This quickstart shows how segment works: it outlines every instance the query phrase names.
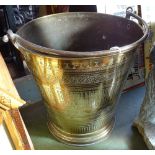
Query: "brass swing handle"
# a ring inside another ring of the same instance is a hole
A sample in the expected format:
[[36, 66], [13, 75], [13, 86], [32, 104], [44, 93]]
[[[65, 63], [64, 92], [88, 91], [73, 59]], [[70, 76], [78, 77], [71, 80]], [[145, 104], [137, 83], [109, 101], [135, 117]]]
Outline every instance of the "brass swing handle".
[[141, 26], [143, 30], [144, 35], [142, 35], [144, 36], [140, 39], [143, 40], [148, 37], [149, 29], [147, 23], [140, 17], [134, 13], [133, 12], [133, 8], [132, 7], [128, 7], [126, 10], [126, 18], [129, 19], [131, 18], [129, 17], [135, 17], [133, 18], [137, 19], [140, 24], [138, 25], [142, 25]]
[[138, 20], [141, 24], [141, 25], [139, 24], [143, 31], [143, 35], [140, 39], [129, 45], [127, 45], [117, 48], [111, 48], [106, 50], [97, 51], [93, 52], [79, 52], [69, 51], [57, 50], [41, 46], [28, 41], [23, 38], [17, 34], [12, 32], [11, 30], [8, 30], [6, 35], [3, 37], [3, 41], [6, 42], [10, 41], [8, 40], [10, 39], [13, 44], [14, 44], [16, 48], [20, 48], [19, 47], [24, 49], [25, 48], [32, 52], [36, 54], [43, 55], [50, 57], [57, 56], [66, 57], [70, 57], [70, 58], [74, 57], [78, 58], [89, 57], [103, 56], [109, 54], [111, 54], [111, 49], [113, 53], [117, 53], [121, 51], [125, 51], [136, 47], [146, 39], [148, 35], [149, 29], [147, 23], [140, 17], [133, 13], [133, 9], [130, 7], [128, 7], [126, 11], [126, 19], [130, 21], [130, 17], [133, 17]]

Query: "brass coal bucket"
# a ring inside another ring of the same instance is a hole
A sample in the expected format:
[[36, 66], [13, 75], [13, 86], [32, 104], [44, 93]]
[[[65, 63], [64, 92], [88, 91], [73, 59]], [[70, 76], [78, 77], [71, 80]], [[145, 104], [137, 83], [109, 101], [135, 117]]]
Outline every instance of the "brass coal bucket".
[[[23, 55], [29, 68], [32, 73], [37, 84], [40, 90], [44, 100], [48, 114], [48, 127], [52, 134], [59, 140], [66, 143], [76, 145], [85, 145], [94, 143], [106, 137], [111, 131], [114, 125], [114, 115], [116, 104], [128, 74], [128, 71], [134, 60], [134, 56], [140, 43], [141, 43], [146, 39], [148, 32], [147, 24], [139, 17], [128, 10], [125, 18], [106, 14], [82, 12], [62, 13], [38, 18], [29, 22], [23, 26], [15, 33], [9, 30], [7, 35], [14, 45]], [[130, 19], [131, 16], [139, 21], [143, 25], [141, 26]]]

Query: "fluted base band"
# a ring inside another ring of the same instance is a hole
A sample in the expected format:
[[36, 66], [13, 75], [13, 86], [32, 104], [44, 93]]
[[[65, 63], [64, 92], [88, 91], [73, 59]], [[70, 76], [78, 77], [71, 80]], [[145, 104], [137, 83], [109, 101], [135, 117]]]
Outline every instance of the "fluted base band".
[[110, 122], [105, 126], [101, 129], [94, 132], [83, 134], [73, 134], [65, 132], [59, 128], [49, 121], [48, 124], [48, 126], [49, 130], [56, 139], [64, 143], [71, 145], [81, 146], [90, 145], [98, 142], [102, 140], [104, 140], [108, 138], [114, 126], [115, 119], [113, 118], [111, 122]]

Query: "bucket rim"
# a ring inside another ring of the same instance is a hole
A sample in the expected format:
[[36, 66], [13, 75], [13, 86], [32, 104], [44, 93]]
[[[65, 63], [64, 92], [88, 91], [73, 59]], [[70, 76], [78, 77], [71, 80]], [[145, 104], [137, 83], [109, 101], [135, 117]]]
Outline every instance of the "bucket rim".
[[[35, 19], [25, 24], [15, 33], [11, 32], [11, 35], [9, 35], [14, 37], [10, 37], [13, 43], [17, 48], [20, 46], [27, 47], [24, 49], [27, 49], [32, 52], [36, 54], [42, 55], [50, 57], [56, 56], [54, 57], [71, 57], [76, 58], [91, 57], [95, 57], [107, 55], [116, 54], [122, 52], [120, 53], [124, 53], [127, 51], [131, 50], [135, 48], [147, 38], [148, 32], [148, 27], [146, 23], [143, 19], [136, 15], [132, 13], [130, 14], [133, 14], [135, 18], [139, 18], [144, 27], [143, 29], [140, 25], [133, 21], [126, 18], [114, 15], [107, 14], [95, 12], [67, 12], [63, 13], [59, 13], [50, 15], [43, 16]], [[45, 18], [53, 17], [54, 16], [67, 15], [67, 14], [90, 15], [94, 14], [96, 15], [100, 15], [109, 16], [122, 19], [125, 20], [127, 20], [136, 24], [137, 26], [137, 27], [141, 28], [143, 32], [143, 36], [141, 38], [134, 42], [130, 44], [119, 47], [113, 47], [109, 49], [105, 50], [87, 51], [83, 52], [75, 51], [63, 50], [59, 50], [42, 46], [31, 42], [21, 37], [19, 34], [25, 27], [33, 22], [38, 21], [36, 20], [41, 20]], [[8, 34], [10, 33], [9, 31]]]

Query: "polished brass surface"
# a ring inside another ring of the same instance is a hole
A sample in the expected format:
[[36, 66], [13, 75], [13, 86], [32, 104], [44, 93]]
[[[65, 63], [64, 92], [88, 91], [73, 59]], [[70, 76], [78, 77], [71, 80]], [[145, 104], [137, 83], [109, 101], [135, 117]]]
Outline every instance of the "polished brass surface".
[[21, 52], [26, 60], [27, 64], [35, 79], [44, 99], [48, 114], [49, 121], [48, 124], [49, 129], [58, 140], [75, 145], [85, 145], [93, 143], [107, 136], [111, 131], [113, 127], [114, 119], [115, 106], [125, 82], [129, 68], [133, 65], [134, 58], [138, 45], [143, 42], [147, 35], [147, 28], [144, 22], [144, 34], [141, 27], [137, 24], [127, 19], [109, 15], [94, 13], [64, 13], [43, 17], [35, 20], [27, 24], [16, 33], [18, 34], [9, 34], [13, 43]]
[[[78, 145], [86, 143], [87, 144], [95, 141], [102, 138], [110, 131], [112, 127], [111, 123], [113, 119], [114, 115], [114, 107], [117, 99], [123, 86], [124, 81], [127, 75], [127, 71], [133, 58], [134, 51], [130, 51], [130, 52], [107, 57], [95, 58], [80, 60], [72, 59], [74, 60], [62, 60], [54, 58], [46, 58], [41, 56], [37, 56], [32, 54], [24, 53], [25, 58], [30, 69], [40, 89], [46, 104], [50, 122], [49, 127], [54, 133], [54, 135], [64, 140], [69, 141]], [[100, 137], [97, 137], [95, 132], [100, 130]], [[64, 137], [59, 135], [63, 135], [61, 131], [64, 131]], [[79, 135], [82, 135], [86, 138], [79, 137]], [[77, 141], [74, 141], [74, 136]], [[91, 133], [86, 136], [87, 133]], [[70, 136], [70, 138], [66, 136]]]
[[112, 121], [103, 126], [104, 127], [99, 130], [95, 130], [97, 131], [91, 132], [89, 134], [89, 130], [88, 133], [80, 134], [76, 134], [65, 132], [59, 128], [58, 128], [53, 124], [50, 122], [48, 124], [49, 129], [54, 136], [60, 141], [64, 143], [66, 143], [70, 145], [75, 145], [80, 146], [94, 144], [94, 143], [102, 141], [107, 139], [109, 136], [114, 126], [114, 123], [115, 119], [112, 119]]
[[[111, 130], [113, 126], [111, 123], [113, 121], [115, 104], [122, 88], [125, 79], [129, 68], [133, 59], [134, 51], [130, 51], [125, 54], [121, 54], [97, 58], [84, 59], [76, 60], [77, 59], [69, 60], [65, 60], [54, 58], [47, 58], [42, 56], [38, 56], [25, 52], [23, 53], [27, 62], [27, 64], [31, 71], [40, 89], [46, 105], [49, 116], [50, 123], [49, 124], [49, 129], [52, 130], [53, 134], [59, 138], [65, 141], [79, 145], [92, 143], [106, 136]], [[99, 130], [99, 136], [94, 132]], [[64, 131], [64, 138], [63, 135], [62, 131]], [[85, 137], [83, 139], [82, 135]]]

